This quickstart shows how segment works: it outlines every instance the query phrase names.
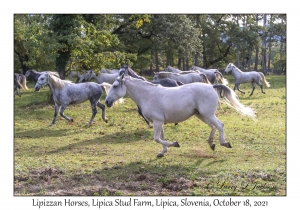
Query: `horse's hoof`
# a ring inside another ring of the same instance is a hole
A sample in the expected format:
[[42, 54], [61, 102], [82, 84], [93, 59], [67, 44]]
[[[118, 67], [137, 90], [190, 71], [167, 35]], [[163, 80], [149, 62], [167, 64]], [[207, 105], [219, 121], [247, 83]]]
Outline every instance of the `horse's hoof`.
[[179, 143], [176, 141], [174, 143], [173, 141], [173, 146], [176, 147], [180, 147]]
[[227, 148], [232, 148], [231, 144], [229, 142], [225, 142], [227, 143], [221, 144], [221, 145]]
[[210, 147], [214, 152], [215, 149], [215, 144], [211, 144]]
[[149, 124], [148, 127], [150, 128], [154, 128], [152, 127], [154, 126]]
[[108, 119], [103, 120], [106, 122], [104, 123], [108, 123]]
[[164, 157], [164, 154], [160, 153], [158, 153], [157, 156], [157, 158], [160, 158]]
[[71, 122], [75, 122], [74, 121], [71, 117], [69, 121]]

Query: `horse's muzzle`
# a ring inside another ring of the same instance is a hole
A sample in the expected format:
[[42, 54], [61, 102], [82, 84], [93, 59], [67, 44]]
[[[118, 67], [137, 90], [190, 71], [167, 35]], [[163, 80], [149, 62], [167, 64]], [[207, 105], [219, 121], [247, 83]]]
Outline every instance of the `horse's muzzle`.
[[106, 103], [107, 107], [112, 107], [113, 103], [113, 101], [111, 101], [105, 100], [105, 105]]
[[37, 91], [37, 93], [40, 89], [40, 87], [36, 86], [35, 87], [35, 91]]

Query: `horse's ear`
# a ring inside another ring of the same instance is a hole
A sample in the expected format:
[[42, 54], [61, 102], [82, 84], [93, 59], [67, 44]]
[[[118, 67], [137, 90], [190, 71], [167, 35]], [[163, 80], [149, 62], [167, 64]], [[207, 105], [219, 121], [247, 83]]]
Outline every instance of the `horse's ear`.
[[123, 79], [125, 75], [125, 73], [123, 73], [121, 77], [121, 79]]

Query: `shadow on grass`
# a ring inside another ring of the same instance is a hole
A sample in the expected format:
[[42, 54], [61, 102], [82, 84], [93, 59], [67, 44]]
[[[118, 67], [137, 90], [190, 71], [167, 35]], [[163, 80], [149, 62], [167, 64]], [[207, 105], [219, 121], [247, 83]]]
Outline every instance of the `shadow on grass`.
[[66, 133], [70, 131], [71, 130], [67, 129], [52, 130], [45, 128], [39, 128], [37, 129], [27, 130], [23, 132], [15, 132], [14, 135], [15, 138], [21, 138], [19, 139], [26, 138], [32, 138], [49, 137], [60, 137], [68, 135], [71, 135]]
[[[110, 134], [102, 135], [93, 139], [86, 140], [69, 144], [69, 145], [61, 147], [55, 150], [49, 151], [48, 154], [51, 154], [64, 152], [74, 148], [78, 148], [92, 145], [107, 144], [118, 144], [122, 143], [127, 144], [132, 142], [143, 141], [149, 141], [150, 144], [152, 139], [152, 134], [153, 132], [146, 130], [139, 130], [134, 132], [130, 131], [126, 132], [117, 132], [113, 134]], [[151, 138], [148, 137], [151, 135]], [[71, 135], [73, 134], [68, 134]], [[38, 155], [40, 154], [35, 154]]]

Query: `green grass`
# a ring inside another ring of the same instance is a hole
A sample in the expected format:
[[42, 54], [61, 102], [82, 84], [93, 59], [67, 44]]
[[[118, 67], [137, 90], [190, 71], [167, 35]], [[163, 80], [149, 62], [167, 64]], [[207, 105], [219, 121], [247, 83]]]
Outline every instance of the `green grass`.
[[[91, 115], [90, 102], [68, 106], [64, 114], [74, 119], [73, 124], [58, 116], [55, 126], [49, 127], [54, 111], [54, 106], [48, 102], [49, 89], [45, 88], [38, 92], [34, 92], [32, 83], [28, 82], [29, 91], [23, 91], [22, 97], [16, 96], [14, 100], [14, 167], [15, 195], [147, 195], [241, 195], [245, 196], [254, 195], [286, 195], [286, 77], [273, 75], [265, 77], [271, 84], [270, 88], [265, 88], [265, 96], [257, 87], [252, 97], [248, 97], [251, 91], [251, 84], [241, 84], [241, 89], [247, 92], [244, 96], [236, 91], [241, 102], [256, 109], [258, 122], [242, 116], [227, 106], [223, 104], [217, 109], [217, 116], [225, 125], [225, 139], [232, 144], [232, 150], [221, 146], [218, 142], [218, 131], [215, 136], [216, 148], [213, 152], [206, 141], [211, 129], [205, 124], [194, 117], [177, 125], [169, 124], [164, 126], [166, 139], [179, 142], [181, 148], [170, 148], [164, 158], [156, 158], [157, 153], [161, 150], [161, 145], [153, 141], [153, 132], [138, 114], [136, 105], [126, 96], [124, 104], [114, 106], [106, 109], [108, 123], [102, 121], [100, 108], [92, 126], [87, 125]], [[233, 88], [233, 79], [231, 75], [225, 75], [229, 82], [229, 87]], [[100, 98], [103, 104], [105, 94]]]

